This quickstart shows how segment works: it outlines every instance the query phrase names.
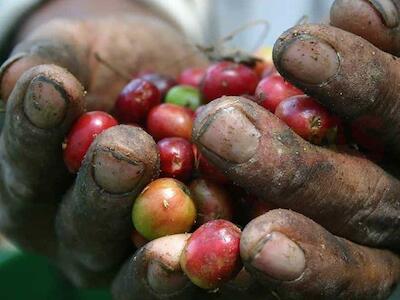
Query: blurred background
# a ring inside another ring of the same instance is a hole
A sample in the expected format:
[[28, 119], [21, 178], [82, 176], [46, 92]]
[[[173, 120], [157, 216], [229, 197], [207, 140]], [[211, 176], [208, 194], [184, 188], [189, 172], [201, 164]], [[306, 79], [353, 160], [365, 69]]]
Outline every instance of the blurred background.
[[[213, 44], [220, 38], [247, 23], [257, 20], [267, 21], [270, 25], [268, 33], [262, 44], [271, 46], [279, 35], [285, 30], [295, 25], [302, 16], [307, 16], [310, 22], [329, 21], [329, 9], [334, 0], [167, 0], [125, 0], [128, 1], [141, 1], [147, 4], [160, 7], [185, 28], [188, 36], [195, 42], [204, 45]], [[0, 49], [6, 46], [7, 40], [1, 39], [9, 29], [9, 24], [16, 26], [23, 21], [24, 8], [53, 0], [0, 0]], [[263, 32], [263, 26], [256, 26], [250, 28], [235, 38], [232, 45], [247, 50], [252, 50]], [[8, 36], [8, 41], [12, 40], [12, 36]], [[18, 18], [21, 22], [15, 22]]]
[[[310, 22], [327, 22], [329, 19], [329, 10], [334, 0], [186, 0], [186, 5], [191, 12], [196, 12], [197, 17], [193, 20], [188, 20], [188, 25], [193, 32], [201, 30], [200, 39], [196, 40], [205, 43], [212, 43], [244, 24], [252, 22], [256, 20], [264, 20], [268, 21], [270, 25], [268, 34], [263, 42], [264, 45], [272, 45], [282, 32], [295, 25], [303, 16], [307, 16]], [[234, 46], [247, 48], [251, 47], [257, 42], [258, 38], [262, 33], [262, 27], [258, 26], [246, 31], [235, 39]], [[165, 2], [172, 6], [179, 7], [178, 3], [182, 0], [170, 0]], [[184, 14], [190, 15], [190, 13], [182, 11], [182, 18], [184, 18]], [[198, 20], [205, 26], [200, 28]]]

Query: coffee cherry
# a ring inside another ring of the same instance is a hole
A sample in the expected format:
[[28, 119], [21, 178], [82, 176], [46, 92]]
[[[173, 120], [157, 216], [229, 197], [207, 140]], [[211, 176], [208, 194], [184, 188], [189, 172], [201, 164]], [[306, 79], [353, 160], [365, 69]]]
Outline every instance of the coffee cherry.
[[148, 132], [152, 135], [154, 139], [159, 140], [166, 137], [181, 137], [190, 140], [191, 138], [193, 123], [193, 118], [194, 114], [191, 110], [177, 105], [171, 104], [162, 104], [153, 108], [148, 115], [147, 122], [147, 128]]
[[228, 96], [238, 96], [247, 94], [251, 95], [254, 94], [259, 78], [255, 72], [247, 66], [227, 61], [221, 61], [223, 62], [218, 62], [210, 66], [207, 70], [201, 86], [201, 91], [206, 102], [209, 102], [225, 95]]
[[232, 279], [238, 274], [242, 267], [240, 255], [240, 238], [241, 232], [239, 228], [229, 221], [223, 220], [213, 220], [201, 226], [190, 236], [182, 253], [180, 260], [181, 267], [184, 272], [194, 284], [204, 289], [214, 289], [219, 287], [226, 282]]
[[182, 181], [189, 179], [192, 174], [193, 169], [194, 165], [194, 157], [192, 148], [191, 143], [186, 140], [182, 138], [176, 137], [171, 138], [165, 138], [159, 141], [157, 144], [160, 156], [161, 177], [170, 177], [175, 178]]
[[256, 98], [256, 102], [258, 103], [273, 113], [275, 112], [276, 108], [280, 102], [290, 97], [297, 95], [303, 95], [304, 93], [286, 81], [283, 77], [278, 74], [276, 74], [267, 77], [260, 81], [257, 86], [255, 93]]
[[199, 91], [196, 87], [182, 85], [178, 85], [169, 90], [169, 91], [166, 96], [165, 101], [167, 103], [175, 104], [195, 110], [201, 105], [201, 96]]
[[183, 183], [171, 178], [161, 178], [150, 183], [135, 200], [132, 211], [132, 220], [135, 228], [146, 240], [152, 240], [167, 235], [189, 232], [195, 221], [196, 215], [196, 209], [192, 199], [191, 200], [189, 189]]
[[199, 178], [192, 181], [189, 186], [192, 198], [194, 200], [197, 210], [198, 215], [197, 218], [197, 225], [199, 226], [210, 221], [218, 219], [222, 219], [231, 221], [233, 218], [233, 204], [231, 199], [228, 193], [223, 186], [216, 183], [210, 180]]
[[177, 80], [179, 84], [184, 85], [189, 85], [195, 87], [199, 87], [200, 84], [204, 76], [206, 71], [205, 68], [188, 68], [183, 71], [179, 76]]
[[148, 81], [141, 79], [134, 79], [124, 87], [122, 91], [118, 97], [115, 107], [115, 112], [118, 120], [122, 123], [128, 124], [129, 123], [134, 123], [141, 124], [145, 119], [151, 108], [157, 105], [161, 102], [161, 97], [160, 92], [155, 85]]
[[334, 118], [332, 116], [327, 110], [314, 99], [308, 96], [295, 96], [287, 99], [281, 102], [276, 109], [275, 114], [277, 116], [281, 119], [299, 135], [305, 139], [315, 144], [322, 144], [330, 132], [336, 128], [337, 133], [337, 125]]
[[63, 155], [64, 161], [68, 169], [72, 173], [76, 173], [79, 169], [86, 153], [96, 136], [105, 130], [118, 124], [118, 122], [110, 115], [101, 111], [93, 111], [84, 114], [74, 123], [68, 135], [63, 144]]
[[140, 76], [141, 79], [145, 80], [150, 82], [157, 87], [160, 92], [161, 98], [162, 99], [164, 98], [167, 93], [173, 86], [177, 85], [177, 83], [172, 77], [165, 75], [157, 73], [153, 73], [149, 72], [147, 73], [142, 73]]

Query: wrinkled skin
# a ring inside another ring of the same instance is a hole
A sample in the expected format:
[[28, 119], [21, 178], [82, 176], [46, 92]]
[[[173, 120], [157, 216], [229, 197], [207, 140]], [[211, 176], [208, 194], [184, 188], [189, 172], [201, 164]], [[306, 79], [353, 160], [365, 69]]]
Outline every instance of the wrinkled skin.
[[[75, 181], [68, 174], [62, 162], [61, 143], [72, 123], [85, 110], [111, 110], [118, 92], [124, 84], [124, 79], [95, 59], [95, 52], [128, 75], [151, 67], [175, 76], [185, 66], [202, 66], [205, 62], [172, 30], [160, 22], [119, 15], [100, 20], [58, 20], [38, 29], [23, 40], [0, 70], [0, 95], [7, 103], [6, 118], [0, 141], [0, 229], [14, 242], [22, 248], [49, 256], [77, 286], [108, 286], [111, 282], [115, 299], [270, 299], [386, 299], [400, 278], [400, 260], [395, 253], [400, 247], [399, 235], [400, 185], [398, 179], [367, 159], [314, 146], [304, 141], [273, 115], [251, 101], [238, 97], [226, 97], [209, 104], [196, 118], [193, 139], [199, 150], [234, 182], [255, 195], [285, 209], [273, 210], [255, 219], [244, 228], [241, 241], [241, 255], [245, 268], [236, 279], [213, 293], [207, 293], [193, 286], [182, 272], [178, 260], [188, 235], [176, 235], [152, 241], [134, 253], [129, 239], [131, 200], [157, 174], [159, 161], [154, 141], [141, 129], [130, 126], [119, 126], [106, 131], [94, 141]], [[290, 81], [349, 122], [366, 115], [380, 118], [382, 126], [377, 129], [394, 159], [400, 151], [399, 131], [400, 125], [399, 111], [400, 63], [396, 57], [400, 52], [400, 1], [380, 0], [336, 0], [331, 11], [331, 25], [301, 25], [287, 31], [278, 40], [274, 49], [274, 59], [277, 69]], [[172, 52], [179, 63], [169, 64]]]

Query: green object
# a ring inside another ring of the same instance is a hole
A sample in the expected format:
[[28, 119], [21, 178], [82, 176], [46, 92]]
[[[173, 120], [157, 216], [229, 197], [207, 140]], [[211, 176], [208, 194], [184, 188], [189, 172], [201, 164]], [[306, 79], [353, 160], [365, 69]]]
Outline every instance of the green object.
[[167, 94], [165, 100], [165, 102], [182, 106], [187, 107], [193, 110], [197, 109], [201, 104], [201, 97], [200, 92], [197, 88], [190, 86], [183, 85], [179, 85], [170, 89]]
[[105, 300], [111, 300], [111, 296], [109, 292], [105, 290], [98, 290], [80, 289], [74, 288], [51, 262], [47, 259], [43, 257], [12, 251], [0, 251], [0, 299], [11, 300]]

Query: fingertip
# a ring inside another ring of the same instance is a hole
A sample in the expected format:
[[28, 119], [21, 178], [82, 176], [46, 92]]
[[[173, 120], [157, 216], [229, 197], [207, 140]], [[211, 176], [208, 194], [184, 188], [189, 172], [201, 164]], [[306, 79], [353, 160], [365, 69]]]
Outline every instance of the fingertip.
[[66, 114], [67, 104], [67, 96], [64, 90], [56, 83], [44, 76], [40, 75], [31, 80], [24, 98], [24, 112], [32, 124], [39, 128], [48, 129], [59, 125], [63, 120]]
[[193, 137], [194, 141], [202, 150], [217, 156], [223, 160], [230, 163], [239, 164], [246, 162], [254, 156], [258, 148], [261, 134], [247, 114], [243, 106], [251, 102], [241, 97], [223, 97], [218, 100], [214, 101], [206, 106], [196, 119], [195, 125], [193, 131]]
[[399, 10], [394, 2], [390, 0], [336, 0], [331, 8], [330, 17], [332, 25], [362, 37], [381, 49], [390, 53], [398, 54], [399, 44], [397, 41], [397, 29], [400, 21]]
[[300, 34], [284, 40], [278, 40], [274, 48], [274, 62], [280, 72], [285, 75], [305, 84], [322, 84], [328, 81], [337, 74], [340, 67], [339, 55], [334, 48], [327, 42], [317, 37], [305, 34]]
[[115, 279], [112, 285], [112, 293], [115, 299], [136, 299], [137, 295], [142, 299], [189, 299], [194, 295], [193, 290], [194, 286], [183, 272], [180, 265], [180, 257], [187, 239], [191, 236], [188, 234], [178, 234], [160, 238], [150, 242], [137, 251], [124, 265]]
[[307, 299], [347, 299], [351, 298], [376, 299], [386, 299], [391, 290], [391, 286], [397, 279], [398, 257], [388, 251], [373, 249], [361, 246], [335, 236], [310, 219], [298, 213], [289, 210], [277, 209], [269, 212], [251, 221], [243, 230], [241, 241], [241, 254], [245, 267], [260, 284], [272, 288], [282, 298], [292, 298], [303, 297]]
[[140, 179], [144, 171], [144, 167], [142, 163], [133, 161], [108, 149], [97, 149], [94, 155], [93, 159], [94, 179], [99, 186], [111, 193], [125, 193], [132, 190]]
[[278, 231], [273, 231], [261, 237], [257, 243], [257, 247], [252, 250], [251, 258], [249, 264], [253, 269], [263, 273], [265, 275], [280, 281], [289, 281], [294, 280], [300, 277], [304, 271], [306, 263], [304, 253], [297, 243], [296, 243], [283, 234]]
[[47, 139], [49, 136], [58, 140], [64, 136], [78, 116], [82, 114], [85, 108], [83, 87], [73, 75], [63, 68], [53, 65], [41, 65], [32, 68], [27, 71], [19, 78], [13, 91], [10, 96], [7, 108], [6, 120], [9, 124], [5, 126], [6, 130], [13, 131], [13, 136], [25, 135], [31, 130], [36, 137], [44, 135]]
[[97, 137], [88, 152], [87, 157], [84, 162], [84, 168], [90, 168], [94, 181], [99, 187], [107, 192], [114, 194], [133, 193], [138, 193], [143, 186], [158, 175], [159, 165], [159, 159], [158, 154], [154, 140], [141, 128], [125, 125], [120, 125], [109, 128]]
[[149, 262], [147, 266], [146, 279], [149, 286], [155, 294], [166, 296], [172, 294], [180, 293], [184, 289], [190, 284], [188, 277], [183, 272], [180, 265], [180, 257], [186, 243], [186, 242], [190, 235], [188, 234], [178, 234], [154, 240], [145, 246], [146, 251]]
[[40, 64], [41, 61], [37, 58], [28, 56], [28, 53], [17, 53], [6, 60], [0, 68], [0, 98], [6, 102], [8, 99], [18, 80], [26, 71]]

